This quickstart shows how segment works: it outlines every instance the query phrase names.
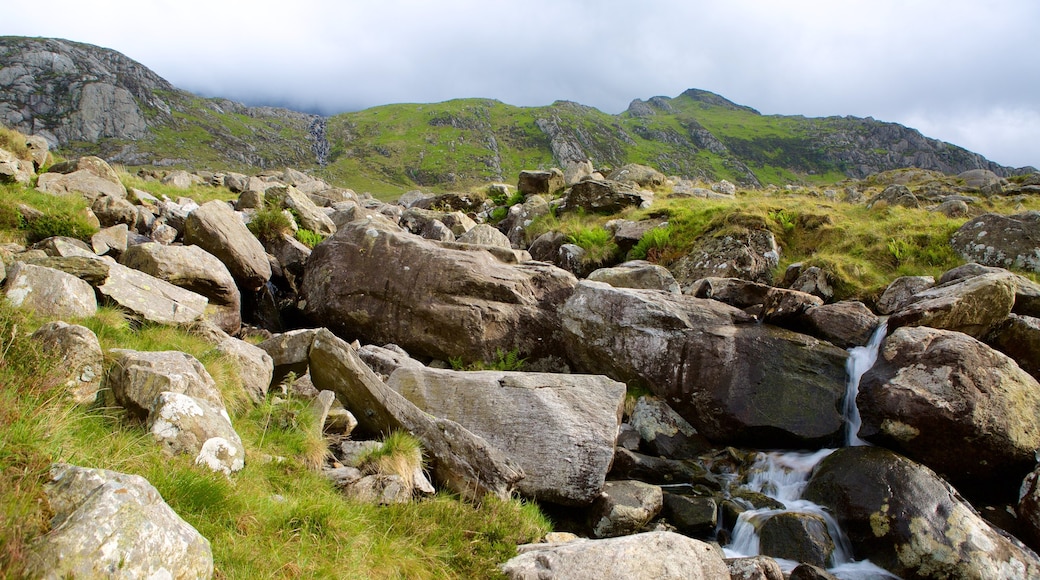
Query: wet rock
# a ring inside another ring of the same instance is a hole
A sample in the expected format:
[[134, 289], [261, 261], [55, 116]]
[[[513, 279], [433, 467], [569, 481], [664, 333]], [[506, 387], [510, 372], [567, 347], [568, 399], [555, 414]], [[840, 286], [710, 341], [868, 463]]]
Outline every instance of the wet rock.
[[808, 513], [784, 512], [772, 516], [763, 522], [759, 531], [761, 552], [766, 555], [824, 567], [831, 563], [835, 545], [827, 529], [827, 525], [822, 516]]
[[698, 538], [709, 538], [714, 535], [718, 522], [718, 505], [715, 499], [706, 497], [699, 497], [675, 494], [666, 492], [663, 496], [663, 514], [678, 531], [688, 536]]

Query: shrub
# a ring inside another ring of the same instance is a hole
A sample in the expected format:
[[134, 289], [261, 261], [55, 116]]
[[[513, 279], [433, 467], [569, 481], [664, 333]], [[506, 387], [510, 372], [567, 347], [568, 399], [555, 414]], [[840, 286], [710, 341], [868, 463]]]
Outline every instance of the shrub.
[[288, 217], [280, 210], [273, 207], [266, 207], [256, 211], [248, 225], [249, 230], [261, 241], [267, 241], [276, 239], [283, 234], [291, 231], [291, 223]]

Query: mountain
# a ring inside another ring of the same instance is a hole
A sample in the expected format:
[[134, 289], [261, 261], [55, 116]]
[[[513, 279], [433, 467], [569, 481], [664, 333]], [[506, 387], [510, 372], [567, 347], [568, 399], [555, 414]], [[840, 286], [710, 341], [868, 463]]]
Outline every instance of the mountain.
[[125, 165], [183, 166], [196, 169], [232, 168], [247, 171], [291, 165], [357, 188], [385, 191], [415, 188], [445, 189], [492, 181], [511, 181], [520, 170], [551, 167], [590, 159], [599, 167], [641, 162], [671, 175], [712, 180], [727, 179], [747, 185], [834, 181], [913, 166], [951, 174], [973, 169], [988, 169], [1004, 177], [1033, 169], [1004, 167], [958, 146], [925, 137], [918, 130], [869, 118], [764, 115], [707, 91], [691, 89], [678, 96], [634, 100], [626, 111], [615, 116], [577, 103], [561, 101], [542, 107], [517, 107], [486, 99], [459, 99], [441, 103], [387, 105], [325, 118], [274, 107], [249, 107], [224, 99], [202, 98], [176, 88], [144, 66], [113, 50], [57, 39], [0, 37], [0, 122], [24, 132], [42, 135], [67, 155], [94, 154]]

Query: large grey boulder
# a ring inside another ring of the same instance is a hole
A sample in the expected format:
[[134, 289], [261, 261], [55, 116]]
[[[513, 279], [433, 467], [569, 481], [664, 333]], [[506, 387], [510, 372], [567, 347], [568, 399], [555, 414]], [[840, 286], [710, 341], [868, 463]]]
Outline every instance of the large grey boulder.
[[771, 232], [766, 229], [755, 229], [740, 237], [729, 235], [717, 236], [707, 235], [695, 241], [685, 256], [681, 258], [670, 268], [677, 281], [684, 287], [690, 285], [698, 279], [711, 277], [736, 278], [767, 284], [772, 284], [773, 272], [779, 263], [780, 255], [780, 248]]
[[878, 300], [877, 305], [878, 312], [883, 315], [891, 314], [905, 307], [914, 301], [914, 295], [935, 286], [935, 279], [930, 276], [902, 276], [891, 282]]
[[51, 172], [40, 174], [37, 183], [37, 189], [46, 193], [65, 196], [72, 195], [79, 195], [91, 202], [103, 196], [107, 196], [115, 198], [125, 198], [127, 194], [125, 187], [116, 179], [108, 179], [86, 169], [64, 174]]
[[757, 306], [762, 306], [774, 288], [770, 285], [737, 278], [708, 277], [696, 280], [683, 288], [683, 293], [698, 298], [710, 298], [742, 309]]
[[942, 284], [914, 294], [911, 303], [892, 314], [889, 320], [889, 328], [897, 328], [903, 326], [925, 326], [962, 332], [981, 339], [1010, 314], [1014, 305], [1017, 283], [1013, 274], [1005, 271], [964, 278]]
[[95, 314], [98, 306], [94, 290], [88, 283], [70, 274], [56, 269], [16, 262], [7, 271], [5, 294], [7, 302], [14, 307], [29, 310], [44, 318], [85, 318]]
[[559, 312], [567, 338], [564, 342], [569, 359], [585, 372], [600, 372], [633, 386], [643, 386], [663, 399], [712, 443], [775, 447], [833, 444], [839, 442], [844, 421], [841, 412], [845, 389], [847, 352], [821, 340], [759, 323], [739, 309], [714, 301], [645, 290], [615, 288], [599, 282], [583, 281]]
[[1040, 381], [1040, 318], [1012, 314], [987, 337], [987, 343], [996, 348], [1016, 361], [1020, 367]]
[[986, 265], [1005, 268], [1014, 267], [1040, 273], [1040, 212], [1033, 211], [1009, 216], [989, 213], [970, 220], [954, 233], [950, 241], [951, 245], [964, 259]]
[[1037, 555], [1020, 543], [992, 527], [946, 482], [929, 469], [883, 448], [862, 446], [839, 449], [819, 463], [802, 497], [827, 507], [850, 539], [854, 553], [904, 578], [1032, 578], [1040, 575], [1040, 562]]
[[1035, 452], [1040, 446], [1040, 384], [1005, 355], [962, 333], [919, 327], [897, 329], [883, 341], [876, 364], [862, 377], [857, 399], [863, 423], [859, 433], [862, 438], [897, 451], [939, 472], [964, 491], [979, 490], [990, 491], [1015, 486], [1036, 463]]
[[480, 247], [460, 245], [449, 247], [397, 230], [379, 220], [361, 220], [349, 223], [315, 249], [308, 261], [300, 294], [306, 299], [305, 315], [340, 334], [376, 344], [396, 343], [411, 353], [445, 360], [458, 357], [468, 360], [493, 360], [498, 350], [509, 351], [516, 349], [524, 356], [537, 358], [561, 352], [559, 324], [555, 311], [576, 285], [575, 277], [564, 271], [541, 263], [505, 264]]
[[518, 490], [526, 496], [559, 504], [584, 505], [591, 503], [600, 492], [611, 465], [625, 397], [625, 385], [603, 376], [493, 371], [464, 372], [410, 366], [397, 369], [388, 379], [387, 385], [427, 413], [454, 421], [483, 438], [515, 460], [526, 475], [518, 484]]
[[456, 239], [457, 242], [462, 243], [479, 245], [494, 246], [505, 248], [511, 248], [510, 239], [503, 233], [488, 224], [477, 224]]
[[608, 179], [621, 182], [625, 182], [648, 188], [660, 187], [665, 183], [667, 179], [665, 175], [650, 167], [638, 164], [630, 163], [611, 171], [607, 176]]
[[656, 264], [652, 264], [644, 260], [627, 261], [615, 267], [601, 268], [590, 273], [587, 279], [606, 283], [616, 287], [635, 288], [659, 290], [676, 294], [682, 293], [673, 275], [664, 267]]
[[521, 204], [510, 206], [507, 216], [498, 224], [498, 228], [506, 235], [512, 247], [519, 248], [527, 248], [527, 230], [536, 218], [546, 215], [550, 213], [550, 207], [545, 198], [540, 195], [531, 195]]
[[91, 210], [98, 219], [102, 227], [108, 227], [121, 224], [131, 227], [136, 225], [138, 217], [138, 209], [133, 204], [124, 197], [115, 197], [107, 195], [103, 195], [94, 201], [91, 205]]
[[719, 551], [706, 543], [671, 532], [650, 532], [603, 540], [577, 540], [556, 544], [530, 544], [517, 547], [520, 553], [500, 567], [510, 580], [578, 580], [592, 578], [600, 580], [715, 580], [729, 578], [729, 571]]
[[563, 202], [559, 211], [584, 211], [590, 213], [613, 214], [628, 208], [648, 207], [653, 201], [653, 194], [646, 190], [637, 189], [628, 183], [598, 179], [588, 179], [572, 185]]
[[244, 468], [245, 449], [239, 436], [232, 426], [224, 406], [209, 401], [174, 392], [164, 391], [156, 397], [148, 415], [146, 426], [153, 437], [164, 449], [172, 454], [182, 453], [195, 456], [195, 464], [229, 475]]
[[132, 313], [146, 320], [162, 324], [175, 325], [187, 324], [201, 319], [205, 314], [208, 301], [206, 297], [137, 270], [112, 263], [108, 265], [108, 276], [103, 284], [97, 286], [97, 292]]
[[104, 371], [103, 353], [97, 336], [88, 328], [77, 325], [71, 325], [61, 321], [53, 321], [43, 325], [32, 334], [31, 339], [42, 347], [44, 351], [56, 356], [58, 360], [57, 368], [67, 373], [66, 387], [76, 403], [87, 405], [94, 403], [97, 397]]
[[404, 430], [417, 437], [431, 460], [434, 477], [442, 484], [464, 497], [478, 501], [489, 493], [504, 499], [510, 497], [515, 485], [523, 476], [523, 470], [501, 451], [456, 422], [431, 416], [388, 387], [365, 365], [349, 345], [324, 328], [315, 333], [309, 353], [309, 364], [314, 385], [319, 389], [332, 391], [357, 418], [360, 428], [372, 433], [388, 433], [395, 430]]
[[53, 514], [50, 532], [42, 536], [31, 548], [27, 569], [32, 578], [210, 578], [214, 572], [210, 542], [171, 509], [147, 480], [139, 476], [56, 463], [51, 469], [50, 480], [44, 487], [48, 504]]
[[242, 290], [259, 290], [272, 277], [271, 266], [263, 246], [248, 229], [242, 220], [227, 203], [215, 200], [204, 204], [189, 214], [184, 225], [184, 243], [188, 245], [194, 244], [213, 255], [225, 264]]
[[308, 360], [311, 344], [317, 331], [316, 329], [297, 329], [274, 335], [256, 346], [264, 351], [271, 357], [275, 367], [290, 366], [306, 366]]
[[174, 392], [205, 400], [223, 408], [223, 402], [214, 380], [202, 364], [191, 355], [177, 351], [136, 351], [125, 349], [112, 349], [108, 352], [114, 359], [106, 374], [106, 386], [110, 389], [114, 402], [125, 408], [130, 415], [141, 420], [146, 418], [159, 394], [166, 391]]
[[164, 245], [154, 242], [131, 246], [120, 259], [122, 264], [205, 297], [208, 301], [205, 317], [229, 334], [237, 333], [241, 326], [241, 295], [229, 270], [222, 262], [210, 253], [195, 245], [181, 246]]
[[660, 487], [635, 480], [607, 481], [600, 495], [590, 510], [590, 522], [593, 536], [598, 538], [617, 537], [636, 533], [660, 513], [663, 505], [663, 493]]
[[822, 305], [810, 308], [805, 312], [804, 320], [806, 324], [805, 332], [828, 341], [842, 348], [847, 348], [866, 345], [874, 331], [880, 323], [880, 319], [862, 303], [857, 301], [843, 301], [835, 303]]

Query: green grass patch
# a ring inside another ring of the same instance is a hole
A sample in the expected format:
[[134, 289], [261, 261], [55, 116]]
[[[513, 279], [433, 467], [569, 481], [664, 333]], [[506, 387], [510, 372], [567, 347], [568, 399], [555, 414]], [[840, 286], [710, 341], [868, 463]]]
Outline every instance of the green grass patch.
[[[0, 230], [7, 239], [17, 242], [33, 243], [52, 236], [65, 236], [88, 241], [97, 230], [87, 219], [87, 210], [89, 205], [81, 196], [59, 196], [48, 194], [17, 184], [0, 185]], [[38, 217], [26, 220], [18, 209], [19, 205], [25, 205], [43, 213]]]

